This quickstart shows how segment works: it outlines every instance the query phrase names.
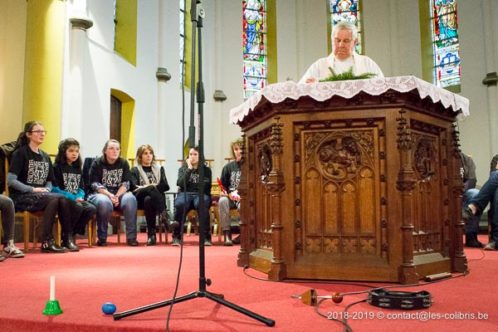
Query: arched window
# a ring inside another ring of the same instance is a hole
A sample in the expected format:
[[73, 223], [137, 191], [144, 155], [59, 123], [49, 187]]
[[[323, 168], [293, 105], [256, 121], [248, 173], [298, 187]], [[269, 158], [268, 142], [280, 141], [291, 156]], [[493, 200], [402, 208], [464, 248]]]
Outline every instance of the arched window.
[[191, 51], [189, 46], [191, 42], [191, 26], [186, 24], [187, 20], [189, 20], [190, 16], [189, 8], [187, 6], [186, 0], [179, 0], [179, 30], [180, 34], [179, 43], [180, 74], [181, 76], [180, 83], [185, 85], [188, 88], [190, 88], [190, 75], [187, 75], [187, 65], [190, 61]]
[[[334, 25], [342, 21], [346, 21], [355, 25], [358, 29], [358, 42], [356, 46], [356, 52], [362, 55], [363, 51], [362, 43], [363, 45], [362, 35], [363, 37], [362, 29], [360, 13], [360, 0], [328, 0], [329, 4], [330, 22], [331, 32]], [[331, 45], [330, 42], [330, 37], [329, 40], [329, 45]]]
[[267, 82], [268, 61], [267, 56], [267, 21], [266, 0], [242, 0], [243, 16], [243, 75], [244, 99], [248, 98], [252, 95], [266, 86]]
[[432, 41], [433, 59], [433, 83], [437, 86], [444, 88], [460, 85], [461, 69], [460, 63], [458, 30], [457, 9], [456, 0], [430, 0]]

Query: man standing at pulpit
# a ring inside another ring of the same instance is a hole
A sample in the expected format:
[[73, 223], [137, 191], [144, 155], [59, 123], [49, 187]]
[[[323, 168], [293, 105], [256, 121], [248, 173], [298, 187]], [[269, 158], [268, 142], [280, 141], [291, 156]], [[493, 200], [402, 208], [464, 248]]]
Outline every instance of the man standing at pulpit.
[[333, 51], [329, 56], [318, 60], [310, 66], [298, 83], [311, 83], [320, 81], [334, 75], [346, 73], [351, 70], [353, 76], [358, 76], [364, 74], [371, 74], [372, 77], [385, 77], [377, 64], [373, 60], [366, 56], [358, 54], [354, 51], [356, 43], [358, 42], [357, 36], [358, 32], [356, 26], [348, 22], [342, 21], [335, 25], [332, 32], [332, 37]]

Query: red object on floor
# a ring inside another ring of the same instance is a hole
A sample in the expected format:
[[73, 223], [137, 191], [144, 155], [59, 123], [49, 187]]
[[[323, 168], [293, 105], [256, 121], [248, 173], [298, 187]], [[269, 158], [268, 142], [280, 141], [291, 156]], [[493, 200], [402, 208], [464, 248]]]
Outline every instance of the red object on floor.
[[[0, 264], [1, 280], [0, 331], [165, 331], [168, 306], [114, 321], [111, 315], [102, 314], [102, 303], [113, 302], [122, 311], [169, 299], [173, 296], [180, 249], [171, 245], [145, 246], [145, 234], [140, 234], [140, 247], [132, 247], [115, 244], [115, 237], [109, 237], [109, 247], [89, 247], [80, 239], [81, 252], [61, 254], [43, 254], [38, 251], [31, 252], [21, 259], [10, 258]], [[226, 247], [216, 243], [211, 247], [206, 247], [206, 276], [214, 282], [207, 288], [210, 292], [223, 294], [226, 300], [275, 321], [275, 327], [271, 328], [251, 318], [205, 298], [199, 298], [175, 304], [171, 316], [170, 331], [343, 331], [341, 324], [317, 315], [313, 307], [305, 305], [298, 299], [290, 298], [314, 287], [320, 296], [368, 290], [368, 285], [379, 287], [387, 284], [362, 282], [356, 283], [291, 281], [281, 282], [263, 281], [248, 277], [236, 263], [239, 246]], [[466, 249], [470, 272], [467, 276], [409, 288], [398, 285], [395, 290], [414, 291], [427, 290], [432, 294], [434, 303], [429, 309], [416, 311], [384, 310], [364, 302], [350, 307], [348, 323], [354, 331], [494, 331], [498, 323], [498, 309], [496, 304], [498, 265], [498, 251], [489, 252], [476, 249]], [[178, 297], [199, 289], [198, 237], [185, 237], [184, 258]], [[327, 300], [321, 304], [320, 311], [331, 318], [342, 317], [345, 306], [367, 298], [366, 293], [345, 296], [340, 304]], [[49, 296], [49, 278], [52, 274], [56, 276], [56, 297], [64, 307], [63, 314], [53, 317], [43, 316], [42, 311]], [[424, 321], [407, 315], [425, 312], [445, 317]], [[249, 268], [247, 274], [263, 278], [267, 276]], [[397, 319], [388, 319], [388, 315], [398, 315]]]

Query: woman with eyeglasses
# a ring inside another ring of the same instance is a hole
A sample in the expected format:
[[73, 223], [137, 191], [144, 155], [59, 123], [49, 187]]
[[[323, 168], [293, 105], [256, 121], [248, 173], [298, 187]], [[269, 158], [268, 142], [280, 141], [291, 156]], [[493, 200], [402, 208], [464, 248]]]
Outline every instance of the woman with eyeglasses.
[[[17, 142], [17, 148], [13, 153], [8, 175], [8, 183], [10, 190], [10, 195], [14, 202], [17, 211], [28, 211], [32, 212], [43, 211], [43, 231], [41, 252], [60, 253], [66, 252], [65, 248], [58, 246], [55, 242], [53, 236], [53, 226], [58, 215], [61, 225], [63, 234], [72, 234], [70, 207], [69, 202], [64, 196], [51, 192], [54, 178], [52, 163], [49, 155], [40, 148], [45, 139], [46, 132], [42, 124], [36, 121], [31, 121], [25, 124], [24, 129], [19, 135]], [[78, 247], [68, 239], [63, 239], [63, 245], [71, 251], [78, 251]]]

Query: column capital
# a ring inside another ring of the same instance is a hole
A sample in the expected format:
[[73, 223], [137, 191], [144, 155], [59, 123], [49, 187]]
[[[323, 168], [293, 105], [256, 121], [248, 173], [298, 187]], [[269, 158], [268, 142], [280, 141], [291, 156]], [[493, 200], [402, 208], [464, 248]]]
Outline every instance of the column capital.
[[70, 23], [72, 24], [72, 28], [75, 29], [80, 29], [85, 31], [93, 26], [93, 21], [88, 18], [82, 17], [74, 17], [70, 18]]
[[494, 85], [496, 86], [498, 81], [498, 77], [497, 72], [490, 72], [492, 73], [487, 73], [485, 78], [484, 78], [482, 82], [483, 84], [489, 86], [487, 87]]

